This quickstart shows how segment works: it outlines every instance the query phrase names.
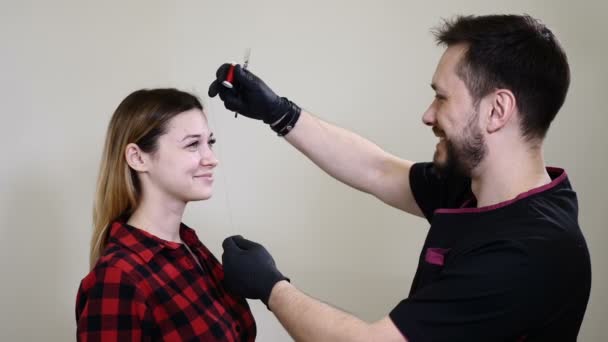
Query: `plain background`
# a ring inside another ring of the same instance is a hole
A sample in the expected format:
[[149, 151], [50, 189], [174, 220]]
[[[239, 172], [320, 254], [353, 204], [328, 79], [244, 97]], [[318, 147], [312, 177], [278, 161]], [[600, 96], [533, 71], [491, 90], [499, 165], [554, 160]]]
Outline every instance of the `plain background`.
[[[92, 201], [105, 131], [113, 110], [124, 97], [138, 88], [175, 87], [197, 93], [205, 103], [211, 127], [218, 138], [217, 151], [220, 160], [212, 200], [189, 204], [184, 221], [196, 229], [204, 243], [219, 257], [223, 238], [236, 233], [263, 242], [273, 254], [279, 267], [302, 290], [371, 322], [385, 316], [408, 292], [428, 224], [391, 208], [330, 178], [261, 123], [242, 117], [235, 119], [218, 100], [208, 100], [206, 90], [218, 66], [225, 61], [241, 61], [245, 48], [252, 47], [250, 67], [278, 92], [323, 118], [361, 134], [396, 155], [419, 162], [431, 159], [436, 139], [420, 118], [433, 97], [429, 82], [443, 48], [435, 46], [430, 29], [455, 14], [528, 13], [543, 20], [558, 36], [571, 59], [572, 81], [569, 95], [544, 144], [547, 164], [565, 167], [579, 195], [580, 222], [592, 254], [593, 284], [591, 298], [580, 335], [580, 341], [605, 341], [608, 310], [607, 231], [608, 211], [605, 176], [608, 164], [606, 139], [601, 136], [608, 124], [605, 108], [607, 90], [606, 1], [558, 1], [374, 1], [135, 1], [2, 1], [0, 8], [0, 102], [1, 106], [0, 163], [0, 341], [67, 341], [75, 339], [74, 303], [79, 280], [87, 273]], [[287, 341], [291, 339], [262, 304], [251, 302], [258, 323], [259, 341]]]

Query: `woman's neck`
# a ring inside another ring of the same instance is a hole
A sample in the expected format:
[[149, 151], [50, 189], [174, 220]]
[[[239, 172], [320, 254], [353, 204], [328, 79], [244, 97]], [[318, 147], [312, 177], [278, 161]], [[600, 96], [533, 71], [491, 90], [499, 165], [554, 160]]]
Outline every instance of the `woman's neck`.
[[164, 240], [175, 242], [181, 242], [179, 232], [186, 203], [178, 201], [159, 200], [157, 196], [147, 196], [144, 194], [140, 203], [126, 223], [130, 225], [148, 232]]

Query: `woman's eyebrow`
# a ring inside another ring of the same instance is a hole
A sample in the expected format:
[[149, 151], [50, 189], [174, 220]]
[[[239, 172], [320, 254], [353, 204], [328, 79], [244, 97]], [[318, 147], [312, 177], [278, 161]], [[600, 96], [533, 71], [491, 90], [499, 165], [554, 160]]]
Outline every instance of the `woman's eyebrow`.
[[199, 134], [191, 134], [187, 135], [181, 140], [182, 142], [189, 138], [199, 138], [203, 135]]

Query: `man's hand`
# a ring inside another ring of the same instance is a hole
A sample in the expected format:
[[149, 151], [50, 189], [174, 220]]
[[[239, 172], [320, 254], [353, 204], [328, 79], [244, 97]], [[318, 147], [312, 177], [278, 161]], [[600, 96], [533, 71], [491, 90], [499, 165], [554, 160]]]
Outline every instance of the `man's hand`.
[[222, 257], [224, 272], [224, 283], [228, 290], [236, 294], [252, 299], [261, 299], [268, 307], [268, 300], [271, 292], [275, 284], [282, 280], [290, 280], [279, 272], [272, 257], [263, 246], [255, 242], [245, 239], [241, 236], [232, 236], [225, 239], [223, 243], [223, 247], [224, 251]]
[[230, 89], [223, 86], [222, 83], [225, 79], [231, 64], [224, 64], [217, 69], [216, 78], [211, 84], [208, 91], [209, 97], [214, 97], [218, 94], [227, 109], [251, 118], [261, 120], [272, 127], [271, 128], [281, 136], [287, 134], [295, 125], [299, 117], [301, 110], [298, 106], [284, 97], [279, 96], [259, 78], [248, 70], [244, 69], [239, 65], [236, 65], [234, 69], [234, 88]]

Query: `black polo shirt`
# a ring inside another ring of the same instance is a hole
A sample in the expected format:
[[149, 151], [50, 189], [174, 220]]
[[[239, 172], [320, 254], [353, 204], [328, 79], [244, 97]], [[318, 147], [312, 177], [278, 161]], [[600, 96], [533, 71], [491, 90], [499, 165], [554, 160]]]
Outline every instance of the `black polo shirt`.
[[409, 341], [575, 341], [584, 315], [590, 292], [591, 274], [589, 253], [578, 223], [578, 211], [577, 198], [563, 169], [546, 168], [552, 179], [551, 183], [519, 195], [515, 199], [479, 209], [470, 188], [470, 180], [453, 178], [442, 179], [437, 176], [432, 163], [414, 164], [410, 172], [410, 184], [416, 201], [431, 225], [421, 253], [418, 267], [408, 298], [400, 302], [390, 314], [391, 319]]

